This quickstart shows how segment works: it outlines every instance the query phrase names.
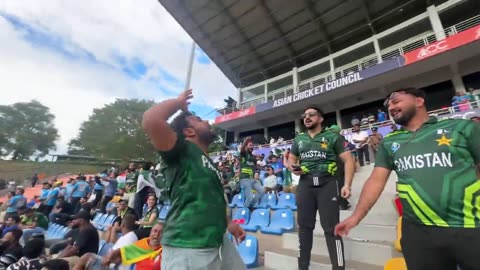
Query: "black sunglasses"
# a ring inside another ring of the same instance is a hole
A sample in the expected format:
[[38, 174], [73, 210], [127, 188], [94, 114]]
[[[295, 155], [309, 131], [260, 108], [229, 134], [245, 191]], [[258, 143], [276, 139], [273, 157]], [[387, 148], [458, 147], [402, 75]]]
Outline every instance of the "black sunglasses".
[[319, 114], [315, 112], [311, 112], [309, 113], [305, 113], [301, 115], [302, 120], [303, 119], [307, 117], [313, 117], [319, 115]]

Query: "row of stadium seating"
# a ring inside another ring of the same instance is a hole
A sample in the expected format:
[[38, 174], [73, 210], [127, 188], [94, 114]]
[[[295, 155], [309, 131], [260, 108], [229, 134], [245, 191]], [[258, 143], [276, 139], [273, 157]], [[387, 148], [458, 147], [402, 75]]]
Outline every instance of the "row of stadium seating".
[[236, 248], [247, 268], [253, 268], [258, 266], [259, 248], [258, 244], [258, 240], [255, 236], [251, 235], [247, 235], [244, 241], [241, 243], [237, 245], [231, 234], [228, 234], [230, 239], [236, 246]]
[[55, 223], [49, 223], [48, 229], [44, 232], [45, 239], [51, 240], [49, 239], [63, 239], [66, 234], [70, 231], [70, 228], [69, 227], [65, 227]]
[[[273, 193], [265, 193], [256, 205], [254, 205], [254, 208], [270, 208], [275, 210], [282, 209], [290, 209], [295, 211], [297, 208], [296, 203], [296, 199], [295, 194], [291, 193], [280, 193], [277, 199], [277, 195]], [[234, 195], [232, 201], [229, 205], [230, 208], [234, 208], [236, 207], [240, 208], [244, 207], [245, 197], [242, 193]]]
[[238, 208], [233, 214], [232, 219], [236, 222], [240, 224], [246, 231], [255, 232], [259, 229], [261, 233], [268, 234], [281, 235], [285, 232], [290, 232], [294, 230], [295, 224], [295, 219], [292, 210], [288, 209], [281, 209], [274, 211], [271, 214], [269, 209], [256, 209], [251, 214], [249, 208]]

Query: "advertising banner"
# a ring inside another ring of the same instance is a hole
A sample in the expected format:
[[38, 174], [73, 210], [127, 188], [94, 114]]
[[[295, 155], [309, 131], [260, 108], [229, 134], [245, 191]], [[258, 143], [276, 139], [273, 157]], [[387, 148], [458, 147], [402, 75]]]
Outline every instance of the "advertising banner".
[[419, 61], [447, 51], [461, 46], [476, 40], [480, 40], [480, 26], [477, 26], [470, 29], [464, 31], [457, 34], [436, 42], [429, 45], [404, 54], [406, 60], [405, 65], [411, 64]]
[[260, 112], [286, 105], [302, 100], [310, 98], [336, 89], [362, 80], [376, 76], [394, 69], [403, 66], [404, 62], [404, 58], [398, 57], [400, 58], [394, 58], [360, 71], [355, 73], [352, 73], [347, 75], [309, 89], [298, 92], [282, 98], [257, 105], [256, 112]]
[[256, 110], [256, 108], [255, 107], [252, 107], [238, 111], [233, 112], [225, 115], [223, 115], [216, 117], [214, 123], [217, 124], [228, 121], [236, 119], [250, 115], [255, 114]]

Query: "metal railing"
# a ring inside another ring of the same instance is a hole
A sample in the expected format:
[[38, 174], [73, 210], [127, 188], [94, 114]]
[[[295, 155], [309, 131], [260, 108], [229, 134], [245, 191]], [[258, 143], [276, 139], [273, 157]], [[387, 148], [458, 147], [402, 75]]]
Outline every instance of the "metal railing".
[[[416, 49], [421, 48], [437, 41], [436, 34], [430, 31], [411, 38], [393, 46], [381, 50], [381, 55], [382, 61], [384, 61], [398, 57]], [[378, 54], [372, 54], [356, 61], [335, 69], [335, 78], [343, 77], [346, 75], [360, 71], [372, 66], [378, 64]], [[448, 27], [443, 30], [445, 37], [448, 37], [469, 29], [478, 25], [480, 25], [480, 14], [456, 24], [452, 26]], [[331, 72], [327, 72], [317, 76], [301, 81], [297, 88], [300, 91], [308, 89], [327, 82], [333, 79]], [[248, 101], [240, 104], [240, 108], [244, 109], [253, 106], [266, 102], [264, 99], [264, 95], [262, 95], [252, 101]], [[291, 90], [293, 94], [292, 89], [283, 89], [284, 87], [271, 91], [280, 97], [290, 95], [286, 93]], [[267, 97], [267, 101], [273, 100], [278, 98], [272, 98], [273, 94], [269, 93]], [[283, 90], [283, 95], [277, 92]], [[262, 100], [259, 104], [257, 100]]]

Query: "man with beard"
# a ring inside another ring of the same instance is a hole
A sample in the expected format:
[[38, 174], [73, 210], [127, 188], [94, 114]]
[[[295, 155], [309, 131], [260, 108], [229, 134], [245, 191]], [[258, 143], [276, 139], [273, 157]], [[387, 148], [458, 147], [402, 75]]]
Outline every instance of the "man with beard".
[[[261, 184], [260, 180], [254, 179], [255, 170], [257, 161], [255, 156], [253, 154], [253, 143], [251, 137], [247, 137], [241, 146], [240, 151], [240, 184], [245, 196], [245, 201], [244, 206], [250, 208], [250, 210], [253, 210], [253, 206], [258, 202], [264, 193], [264, 189]], [[253, 196], [252, 189], [256, 190], [256, 196]]]
[[[214, 270], [227, 269], [245, 269], [245, 265], [225, 233], [227, 229], [240, 242], [245, 238], [245, 232], [239, 225], [232, 222], [227, 218], [226, 211], [227, 206], [224, 197], [221, 174], [207, 153], [209, 144], [213, 142], [216, 136], [208, 122], [188, 112], [188, 104], [192, 97], [192, 90], [187, 90], [174, 99], [166, 100], [152, 107], [144, 113], [143, 126], [155, 148], [159, 150], [163, 164], [161, 171], [164, 176], [168, 190], [168, 196], [171, 202], [171, 207], [166, 219], [162, 239], [163, 250], [162, 269], [177, 270], [210, 269]], [[183, 111], [168, 125], [167, 120], [179, 110]]]
[[394, 121], [402, 126], [398, 131], [388, 134], [378, 147], [375, 168], [365, 184], [355, 211], [351, 216], [336, 226], [335, 234], [344, 236], [364, 218], [375, 203], [383, 190], [392, 170], [396, 171], [398, 178], [397, 186], [403, 209], [401, 246], [408, 270], [456, 270], [458, 265], [463, 269], [473, 270], [480, 269], [478, 262], [478, 251], [480, 247], [480, 221], [477, 216], [480, 210], [479, 197], [480, 186], [478, 170], [480, 166], [480, 126], [468, 120], [454, 119], [438, 120], [434, 117], [429, 117], [425, 105], [425, 94], [422, 90], [414, 88], [402, 88], [391, 93], [385, 102]]
[[301, 177], [296, 191], [297, 207], [297, 221], [299, 225], [299, 240], [300, 248], [298, 260], [298, 270], [305, 270], [309, 268], [313, 237], [313, 231], [315, 226], [317, 211], [319, 212], [321, 225], [324, 231], [333, 270], [345, 270], [343, 243], [341, 237], [334, 235], [334, 227], [339, 221], [339, 192], [337, 182], [337, 167], [336, 160], [338, 156], [344, 163], [345, 184], [341, 189], [341, 196], [348, 199], [351, 194], [351, 187], [355, 166], [351, 153], [344, 148], [344, 138], [338, 134], [322, 127], [324, 113], [314, 105], [306, 108], [302, 117], [308, 133], [302, 133], [296, 136], [289, 157], [289, 169], [295, 174]]

